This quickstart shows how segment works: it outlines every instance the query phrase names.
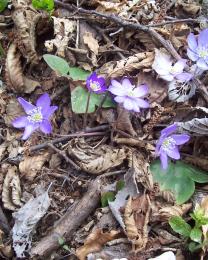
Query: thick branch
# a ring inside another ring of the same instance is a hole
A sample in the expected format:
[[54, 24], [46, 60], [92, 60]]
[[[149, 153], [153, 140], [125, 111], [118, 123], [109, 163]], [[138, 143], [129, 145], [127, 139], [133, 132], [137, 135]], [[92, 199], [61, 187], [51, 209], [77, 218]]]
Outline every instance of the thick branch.
[[58, 242], [58, 237], [64, 238], [67, 242], [72, 238], [73, 234], [78, 228], [85, 220], [96, 208], [100, 201], [100, 192], [102, 180], [98, 177], [93, 182], [90, 186], [87, 192], [81, 200], [70, 208], [65, 214], [55, 225], [51, 232], [34, 246], [31, 250], [31, 256], [38, 256], [43, 258], [49, 255], [52, 251], [57, 249], [60, 246]]

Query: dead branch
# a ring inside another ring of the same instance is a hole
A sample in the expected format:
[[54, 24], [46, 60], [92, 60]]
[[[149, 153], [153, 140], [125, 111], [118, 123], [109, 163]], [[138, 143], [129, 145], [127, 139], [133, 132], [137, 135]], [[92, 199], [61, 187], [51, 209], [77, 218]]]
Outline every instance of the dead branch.
[[100, 178], [96, 178], [92, 183], [89, 188], [87, 193], [85, 194], [83, 198], [70, 208], [65, 214], [55, 225], [51, 232], [45, 237], [38, 242], [31, 250], [31, 256], [38, 256], [42, 258], [47, 256], [54, 250], [55, 250], [60, 246], [58, 242], [58, 237], [64, 238], [67, 242], [72, 238], [73, 234], [77, 229], [85, 220], [96, 208], [100, 200], [100, 191], [102, 182]]

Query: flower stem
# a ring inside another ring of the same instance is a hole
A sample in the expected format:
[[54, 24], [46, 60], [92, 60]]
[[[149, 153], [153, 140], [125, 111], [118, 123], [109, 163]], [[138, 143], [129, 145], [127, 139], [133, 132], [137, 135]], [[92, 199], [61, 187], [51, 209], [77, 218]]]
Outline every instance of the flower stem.
[[87, 128], [86, 127], [88, 115], [89, 103], [90, 102], [91, 92], [88, 93], [87, 101], [86, 110], [84, 116], [83, 129]]

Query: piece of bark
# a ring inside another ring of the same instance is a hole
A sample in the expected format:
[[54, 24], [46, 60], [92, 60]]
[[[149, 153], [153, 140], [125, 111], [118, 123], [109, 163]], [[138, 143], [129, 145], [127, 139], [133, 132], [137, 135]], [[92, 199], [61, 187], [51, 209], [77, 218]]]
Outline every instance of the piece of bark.
[[58, 238], [60, 237], [68, 241], [72, 238], [73, 234], [77, 229], [84, 221], [96, 208], [100, 201], [100, 192], [102, 180], [98, 176], [92, 183], [89, 188], [87, 193], [83, 197], [80, 201], [79, 201], [67, 211], [55, 225], [51, 232], [37, 243], [31, 250], [31, 257], [37, 256], [43, 258], [49, 255], [52, 251], [57, 249], [60, 245], [58, 242]]

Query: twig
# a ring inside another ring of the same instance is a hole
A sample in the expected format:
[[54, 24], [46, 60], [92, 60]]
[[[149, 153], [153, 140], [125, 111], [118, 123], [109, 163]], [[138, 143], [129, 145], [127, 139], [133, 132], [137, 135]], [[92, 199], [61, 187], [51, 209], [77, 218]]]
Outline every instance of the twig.
[[47, 256], [54, 250], [60, 247], [58, 240], [60, 237], [66, 240], [66, 241], [70, 241], [74, 233], [77, 229], [85, 220], [96, 208], [100, 201], [100, 194], [102, 181], [98, 176], [90, 186], [88, 190], [82, 199], [72, 206], [60, 219], [55, 225], [49, 234], [39, 241], [31, 250], [31, 257], [37, 256], [45, 258]]
[[148, 33], [157, 40], [170, 52], [172, 56], [178, 60], [181, 58], [179, 54], [176, 51], [170, 42], [168, 42], [158, 33], [152, 28], [149, 28], [148, 26], [140, 24], [141, 23], [135, 23], [129, 22], [113, 14], [106, 14], [98, 12], [94, 10], [87, 10], [83, 8], [77, 8], [76, 6], [69, 4], [63, 3], [57, 0], [55, 0], [55, 4], [71, 11], [77, 10], [78, 13], [93, 15], [97, 16], [98, 17], [104, 18], [117, 24], [125, 28], [130, 28], [136, 30], [140, 30]]
[[186, 19], [176, 19], [163, 22], [156, 24], [148, 24], [147, 27], [156, 27], [163, 26], [168, 24], [183, 23], [196, 23], [199, 21], [196, 19], [188, 18]]
[[101, 136], [106, 135], [106, 132], [96, 132], [90, 133], [78, 132], [78, 133], [67, 135], [69, 136], [62, 137], [49, 141], [43, 143], [38, 145], [33, 146], [28, 150], [31, 152], [33, 152], [48, 147], [48, 145], [49, 143], [54, 144], [65, 142], [70, 140], [71, 138], [76, 137], [97, 136]]
[[117, 170], [119, 171], [108, 172], [101, 175], [99, 176], [102, 178], [113, 176], [123, 174], [121, 173], [126, 173], [126, 170]]
[[80, 167], [75, 163], [67, 156], [66, 156], [65, 152], [60, 150], [53, 145], [54, 144], [48, 143], [48, 147], [49, 147], [57, 153], [62, 157], [64, 158], [66, 162], [72, 165], [76, 170], [80, 170]]

